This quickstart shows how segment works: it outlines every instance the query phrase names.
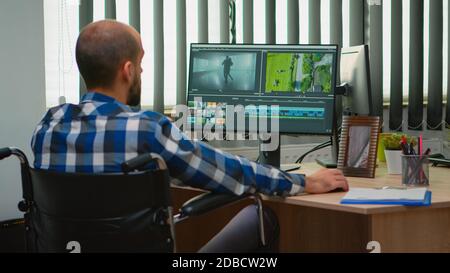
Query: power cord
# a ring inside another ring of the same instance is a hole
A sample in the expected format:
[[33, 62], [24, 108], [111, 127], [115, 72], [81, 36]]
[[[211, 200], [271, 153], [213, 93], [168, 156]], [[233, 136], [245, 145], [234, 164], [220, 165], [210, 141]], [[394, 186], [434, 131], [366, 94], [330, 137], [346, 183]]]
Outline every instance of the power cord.
[[320, 150], [324, 148], [328, 147], [332, 145], [332, 141], [330, 140], [328, 141], [327, 141], [318, 145], [307, 152], [305, 153], [297, 159], [295, 163], [296, 163], [300, 164], [306, 157], [307, 156], [312, 153], [318, 150]]
[[[299, 164], [302, 163], [305, 158], [310, 154], [316, 151], [323, 149], [327, 147], [332, 146], [333, 140], [332, 142], [332, 137], [330, 140], [318, 145], [298, 158], [296, 162], [297, 163]], [[337, 132], [338, 138], [338, 143], [340, 140], [342, 129], [342, 127], [339, 127]]]
[[[330, 140], [320, 144], [310, 150], [298, 158], [295, 163], [297, 164], [301, 164], [306, 157], [307, 156], [312, 153], [319, 150], [323, 149], [327, 147], [332, 146], [332, 139], [330, 139]], [[338, 130], [338, 139], [340, 140], [341, 133], [342, 127], [339, 127]], [[258, 156], [258, 158], [254, 161], [258, 164], [260, 160], [260, 156]]]

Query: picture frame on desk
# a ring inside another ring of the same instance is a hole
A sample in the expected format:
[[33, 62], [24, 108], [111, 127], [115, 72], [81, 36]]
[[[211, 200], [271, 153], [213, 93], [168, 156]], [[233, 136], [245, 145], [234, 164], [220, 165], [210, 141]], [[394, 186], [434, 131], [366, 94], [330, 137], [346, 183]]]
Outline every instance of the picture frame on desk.
[[345, 176], [354, 177], [359, 177], [374, 178], [375, 174], [377, 155], [378, 138], [380, 131], [380, 118], [371, 116], [343, 116], [341, 138], [339, 149], [339, 154], [337, 167], [341, 170]]

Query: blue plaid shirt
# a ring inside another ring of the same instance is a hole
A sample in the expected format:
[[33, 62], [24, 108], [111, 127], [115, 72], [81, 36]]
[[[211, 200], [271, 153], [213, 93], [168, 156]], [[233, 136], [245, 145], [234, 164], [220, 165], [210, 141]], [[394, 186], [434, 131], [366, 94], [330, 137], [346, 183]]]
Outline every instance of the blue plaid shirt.
[[304, 175], [286, 173], [272, 167], [255, 163], [245, 158], [233, 155], [214, 148], [202, 142], [191, 140], [175, 126], [171, 122], [168, 118], [158, 113], [147, 111], [135, 112], [128, 106], [121, 103], [110, 97], [98, 93], [90, 92], [85, 95], [79, 105], [65, 104], [50, 109], [35, 129], [31, 145], [35, 155], [34, 168], [62, 172], [98, 173], [107, 172], [121, 172], [121, 163], [144, 153], [156, 153], [162, 156], [168, 166], [172, 182], [178, 185], [186, 185], [213, 191], [233, 193], [239, 195], [244, 193], [257, 191], [270, 195], [293, 195], [304, 191]]

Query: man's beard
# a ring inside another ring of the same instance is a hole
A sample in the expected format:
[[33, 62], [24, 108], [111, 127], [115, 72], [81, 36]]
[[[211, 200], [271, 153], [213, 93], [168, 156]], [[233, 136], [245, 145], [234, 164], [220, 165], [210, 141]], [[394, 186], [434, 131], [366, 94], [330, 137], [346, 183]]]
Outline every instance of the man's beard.
[[137, 76], [133, 82], [133, 83], [129, 90], [127, 101], [127, 105], [132, 106], [132, 107], [139, 106], [141, 101], [141, 82], [139, 77]]

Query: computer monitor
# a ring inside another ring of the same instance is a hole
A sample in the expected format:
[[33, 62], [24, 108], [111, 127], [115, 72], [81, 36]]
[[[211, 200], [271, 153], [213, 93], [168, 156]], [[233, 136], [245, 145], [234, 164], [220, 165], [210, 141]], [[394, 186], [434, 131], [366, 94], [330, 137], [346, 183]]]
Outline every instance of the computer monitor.
[[[341, 49], [340, 60], [340, 80], [341, 84], [339, 88], [337, 88], [336, 94], [342, 95], [342, 105], [337, 105], [336, 120], [336, 125], [340, 127], [343, 115], [349, 115], [368, 116], [373, 115], [371, 93], [370, 69], [368, 45], [361, 45]], [[332, 146], [333, 159], [331, 160], [322, 159], [316, 160], [321, 165], [332, 168], [337, 167], [338, 145], [339, 147], [338, 137], [334, 135]]]
[[370, 73], [369, 54], [368, 45], [362, 45], [356, 46], [341, 49], [340, 70], [340, 74], [341, 84], [348, 83], [347, 93], [343, 98], [343, 108], [342, 110], [344, 115], [359, 115], [368, 116], [373, 114], [372, 105], [371, 88]]
[[251, 128], [250, 123], [253, 119], [260, 117], [264, 106], [279, 105], [279, 113], [270, 117], [277, 118], [279, 122], [279, 132], [287, 134], [310, 134], [331, 135], [333, 131], [337, 58], [337, 45], [266, 45], [192, 44], [190, 57], [189, 80], [187, 98], [189, 110], [191, 114], [188, 119], [188, 123], [192, 129], [199, 125], [204, 126], [208, 125], [223, 129], [232, 124], [227, 122], [226, 106], [231, 105], [245, 107], [245, 113], [246, 125], [244, 129], [234, 124], [234, 131], [242, 131], [249, 132]]

